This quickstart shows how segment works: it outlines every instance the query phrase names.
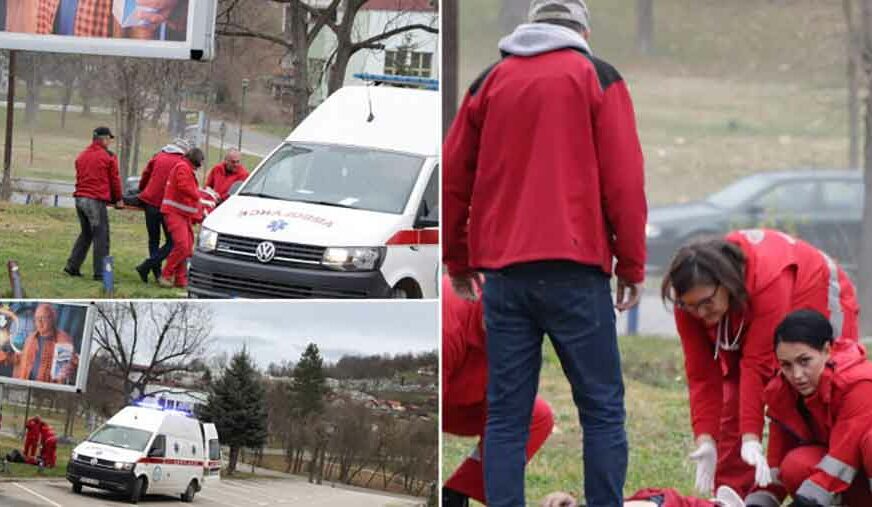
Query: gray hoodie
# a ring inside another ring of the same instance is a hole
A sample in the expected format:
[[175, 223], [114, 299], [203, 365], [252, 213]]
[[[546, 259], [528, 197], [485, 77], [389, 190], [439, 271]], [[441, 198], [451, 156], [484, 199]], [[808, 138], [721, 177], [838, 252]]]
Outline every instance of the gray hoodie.
[[501, 52], [512, 55], [521, 56], [532, 56], [561, 49], [572, 48], [582, 50], [588, 54], [593, 55], [589, 45], [582, 35], [566, 27], [547, 23], [530, 23], [520, 25], [509, 35], [501, 39], [498, 46]]

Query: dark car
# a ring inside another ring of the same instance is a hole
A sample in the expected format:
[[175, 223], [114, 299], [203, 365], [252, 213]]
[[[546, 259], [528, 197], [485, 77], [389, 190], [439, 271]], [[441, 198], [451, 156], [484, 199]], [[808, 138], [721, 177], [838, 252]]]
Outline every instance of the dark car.
[[646, 229], [649, 270], [659, 272], [666, 268], [676, 250], [686, 242], [714, 235], [719, 236], [733, 229], [761, 227], [776, 228], [810, 242], [827, 253], [849, 270], [855, 270], [858, 258], [863, 207], [863, 179], [861, 171], [832, 170], [796, 170], [760, 173], [743, 178], [702, 200], [678, 205], [654, 207], [650, 210]]

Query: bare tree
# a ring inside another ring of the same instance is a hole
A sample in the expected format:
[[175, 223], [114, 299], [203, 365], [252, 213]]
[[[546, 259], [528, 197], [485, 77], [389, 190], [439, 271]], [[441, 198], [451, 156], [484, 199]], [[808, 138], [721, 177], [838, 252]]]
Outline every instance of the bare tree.
[[[864, 207], [859, 260], [859, 301], [861, 308], [872, 308], [872, 93], [867, 93], [866, 99], [865, 124], [865, 148], [864, 165], [865, 169], [864, 188]], [[872, 63], [872, 5], [867, 1], [862, 1], [861, 6], [861, 17], [860, 24], [862, 32], [862, 45], [864, 68], [864, 80], [866, 84], [867, 92], [872, 90], [872, 73], [869, 68]], [[867, 311], [861, 313], [861, 335], [866, 336], [872, 335], [872, 312]]]
[[202, 357], [210, 340], [212, 313], [210, 307], [183, 302], [163, 303], [102, 303], [97, 305], [97, 321], [94, 332], [94, 342], [97, 347], [96, 355], [108, 365], [105, 371], [107, 388], [120, 394], [125, 402], [129, 402], [136, 396], [144, 394], [147, 386], [174, 372], [189, 370], [191, 362]]
[[650, 55], [654, 50], [654, 0], [637, 0], [637, 50], [643, 55]]
[[860, 100], [859, 96], [860, 74], [862, 69], [861, 30], [862, 25], [858, 25], [855, 4], [852, 0], [843, 0], [843, 6], [846, 22], [846, 38], [848, 91], [849, 139], [849, 167], [853, 169], [859, 167], [860, 136]]

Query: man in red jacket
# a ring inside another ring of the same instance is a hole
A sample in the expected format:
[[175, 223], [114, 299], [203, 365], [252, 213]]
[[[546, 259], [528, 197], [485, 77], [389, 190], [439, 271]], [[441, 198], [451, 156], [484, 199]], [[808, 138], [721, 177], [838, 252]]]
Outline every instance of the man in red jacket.
[[220, 197], [221, 201], [226, 200], [230, 194], [230, 189], [234, 183], [243, 181], [247, 178], [249, 174], [246, 168], [241, 164], [241, 153], [237, 150], [232, 148], [226, 153], [224, 162], [218, 164], [212, 168], [207, 178], [205, 186], [214, 190]]
[[173, 243], [172, 250], [167, 258], [159, 283], [163, 287], [187, 287], [187, 271], [186, 260], [193, 255], [193, 220], [201, 214], [200, 192], [195, 173], [204, 160], [204, 153], [198, 148], [194, 148], [171, 169], [160, 211], [163, 215]]
[[[447, 277], [442, 282], [443, 303], [442, 308], [442, 430], [449, 434], [480, 437], [484, 434], [487, 415], [486, 400], [487, 366], [482, 301], [468, 301], [455, 294]], [[470, 498], [485, 503], [482, 461], [482, 442], [479, 441], [473, 452], [446, 481], [442, 491], [443, 507], [468, 507]], [[554, 424], [552, 410], [544, 399], [537, 397], [529, 427], [526, 454], [528, 461], [538, 451], [550, 434]]]
[[[144, 205], [146, 227], [148, 235], [149, 257], [135, 268], [143, 282], [147, 282], [149, 271], [154, 274], [155, 279], [159, 279], [162, 264], [172, 249], [172, 241], [160, 210], [162, 204], [167, 181], [170, 171], [184, 156], [191, 148], [190, 144], [186, 139], [178, 138], [163, 148], [149, 161], [141, 176], [139, 184], [139, 199]], [[165, 243], [161, 248], [160, 243], [161, 229], [164, 229]]]
[[499, 43], [504, 58], [473, 82], [444, 143], [444, 182], [443, 191], [445, 236], [443, 258], [455, 289], [464, 297], [474, 298], [475, 271], [484, 271], [487, 280], [483, 293], [488, 340], [488, 411], [484, 462], [487, 499], [490, 507], [524, 505], [525, 437], [536, 394], [544, 333], [552, 340], [573, 390], [584, 434], [585, 498], [590, 505], [620, 505], [627, 464], [624, 395], [609, 278], [616, 257], [617, 309], [624, 310], [637, 304], [644, 275], [647, 208], [644, 190], [643, 159], [630, 97], [623, 79], [612, 66], [594, 56], [589, 48], [589, 13], [582, 0], [532, 0], [529, 21]]
[[76, 277], [82, 276], [80, 269], [93, 241], [93, 279], [102, 280], [104, 258], [109, 255], [110, 245], [110, 235], [106, 204], [115, 202], [115, 208], [123, 208], [121, 184], [119, 174], [117, 157], [108, 148], [114, 136], [108, 127], [98, 127], [93, 132], [92, 144], [85, 149], [75, 160], [76, 182], [74, 194], [78, 218], [80, 223], [81, 231], [73, 247], [64, 269], [68, 275]]

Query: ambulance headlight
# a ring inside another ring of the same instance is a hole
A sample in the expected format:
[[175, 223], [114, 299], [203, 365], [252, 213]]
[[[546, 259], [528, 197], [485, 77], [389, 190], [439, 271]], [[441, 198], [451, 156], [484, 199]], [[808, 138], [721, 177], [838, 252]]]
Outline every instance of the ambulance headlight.
[[646, 237], [650, 239], [655, 239], [659, 237], [662, 233], [662, 229], [654, 224], [647, 224], [645, 229]]
[[340, 271], [372, 271], [378, 269], [381, 265], [384, 259], [386, 250], [384, 247], [341, 247], [339, 248], [327, 248], [324, 253], [322, 259], [322, 265], [328, 268]]
[[202, 226], [199, 236], [198, 247], [201, 251], [211, 252], [217, 249], [218, 239], [218, 233]]
[[115, 469], [121, 471], [129, 471], [133, 469], [134, 467], [134, 463], [117, 462], [113, 465]]
[[71, 454], [71, 460], [74, 461], [78, 460], [78, 455], [74, 450]]

